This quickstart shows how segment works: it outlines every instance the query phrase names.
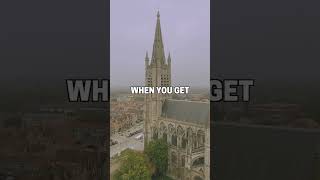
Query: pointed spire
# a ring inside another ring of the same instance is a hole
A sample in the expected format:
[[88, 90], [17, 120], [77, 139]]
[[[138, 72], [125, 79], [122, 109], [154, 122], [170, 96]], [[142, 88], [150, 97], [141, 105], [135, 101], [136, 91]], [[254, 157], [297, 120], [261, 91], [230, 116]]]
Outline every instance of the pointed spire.
[[171, 56], [170, 52], [169, 52], [167, 60], [169, 66], [171, 63]]
[[164, 64], [165, 60], [163, 45], [162, 36], [160, 20], [160, 14], [158, 10], [157, 15], [157, 20], [155, 34], [153, 47], [152, 58], [152, 62], [157, 64], [158, 65]]
[[145, 61], [145, 65], [146, 69], [148, 68], [149, 64], [149, 62], [148, 51], [146, 51]]

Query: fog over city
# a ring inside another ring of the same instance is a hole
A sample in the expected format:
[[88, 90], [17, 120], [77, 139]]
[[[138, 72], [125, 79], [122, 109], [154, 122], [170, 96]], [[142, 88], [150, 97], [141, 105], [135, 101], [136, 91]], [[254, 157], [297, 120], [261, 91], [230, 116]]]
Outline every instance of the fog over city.
[[178, 1], [164, 0], [141, 0], [137, 1], [117, 0], [111, 0], [110, 42], [111, 88], [144, 85], [144, 76], [145, 68], [144, 59], [147, 50], [151, 59], [156, 21], [156, 14], [158, 10], [160, 11], [161, 27], [165, 53], [167, 58], [169, 51], [172, 59], [172, 81], [173, 85], [182, 85], [194, 87], [209, 87], [210, 53], [210, 0], [195, 1], [197, 0]]

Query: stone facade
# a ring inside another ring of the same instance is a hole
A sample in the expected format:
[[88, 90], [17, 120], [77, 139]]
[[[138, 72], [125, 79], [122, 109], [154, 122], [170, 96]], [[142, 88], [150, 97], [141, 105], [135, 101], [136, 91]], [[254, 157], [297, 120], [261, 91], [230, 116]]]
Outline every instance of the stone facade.
[[[166, 140], [169, 146], [169, 151], [168, 155], [169, 159], [168, 168], [168, 176], [174, 179], [189, 180], [210, 180], [210, 127], [209, 123], [210, 115], [210, 111], [209, 102], [178, 100], [171, 99], [170, 95], [156, 94], [147, 94], [145, 98], [145, 145], [152, 140], [162, 138]], [[160, 22], [160, 15], [158, 11], [151, 63], [147, 52], [145, 59], [145, 85], [154, 87], [159, 86], [171, 86], [171, 56], [169, 54], [166, 60], [163, 46]]]

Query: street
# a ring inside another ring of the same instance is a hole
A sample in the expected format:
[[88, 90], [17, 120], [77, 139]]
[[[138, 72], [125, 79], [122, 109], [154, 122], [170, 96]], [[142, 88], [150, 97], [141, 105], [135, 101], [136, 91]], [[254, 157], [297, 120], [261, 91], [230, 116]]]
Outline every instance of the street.
[[143, 137], [142, 139], [137, 139], [136, 137], [143, 133], [143, 131], [134, 135], [130, 137], [127, 137], [129, 134], [139, 130], [143, 130], [143, 122], [140, 122], [140, 123], [123, 132], [120, 132], [115, 134], [111, 136], [111, 139], [118, 142], [117, 144], [110, 146], [110, 158], [111, 158], [117, 154], [119, 154], [124, 150], [128, 148], [140, 151], [143, 151], [144, 147]]

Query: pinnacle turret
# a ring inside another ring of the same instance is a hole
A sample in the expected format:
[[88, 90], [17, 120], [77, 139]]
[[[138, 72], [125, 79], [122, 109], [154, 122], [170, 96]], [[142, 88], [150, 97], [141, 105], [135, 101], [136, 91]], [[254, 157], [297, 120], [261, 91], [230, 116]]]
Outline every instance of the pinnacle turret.
[[149, 62], [148, 51], [146, 51], [145, 62], [145, 68], [147, 69], [149, 65]]

